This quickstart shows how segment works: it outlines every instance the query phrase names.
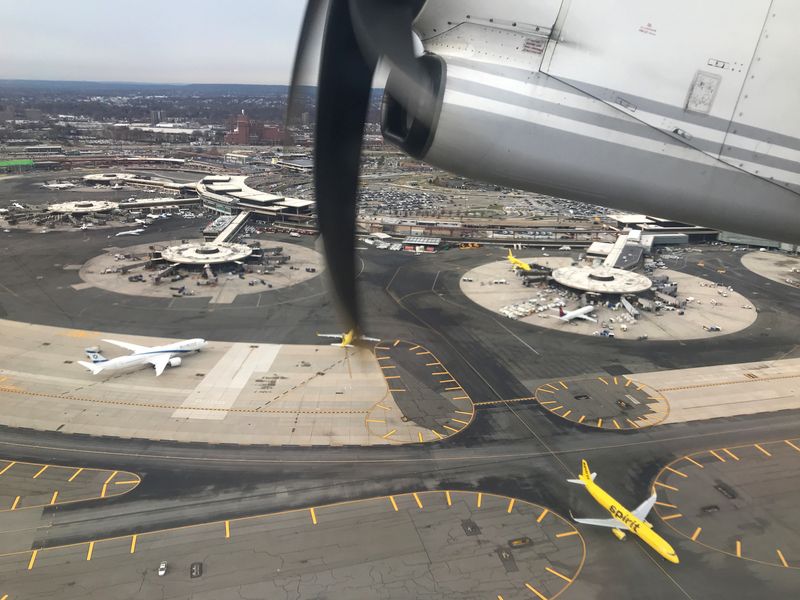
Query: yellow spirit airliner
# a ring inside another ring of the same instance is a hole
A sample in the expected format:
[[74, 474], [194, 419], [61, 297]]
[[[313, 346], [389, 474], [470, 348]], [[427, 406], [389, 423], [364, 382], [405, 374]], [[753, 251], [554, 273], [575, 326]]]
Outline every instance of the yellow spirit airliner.
[[507, 259], [512, 265], [521, 269], [526, 272], [532, 270], [531, 266], [528, 264], [515, 257], [509, 248]]
[[355, 341], [381, 342], [381, 339], [358, 335], [357, 336], [354, 330], [353, 330], [340, 334], [325, 334], [317, 333], [318, 337], [341, 339], [340, 343], [330, 345], [342, 347], [353, 347]]
[[589, 525], [613, 528], [612, 532], [620, 541], [626, 537], [625, 531], [630, 531], [668, 561], [678, 564], [679, 560], [671, 545], [654, 531], [646, 518], [656, 501], [657, 497], [655, 493], [632, 511], [629, 511], [594, 482], [597, 473], [591, 473], [586, 460], [582, 460], [582, 471], [578, 479], [568, 479], [567, 482], [583, 485], [594, 499], [611, 514], [612, 518], [608, 519], [592, 519], [572, 518], [577, 522]]

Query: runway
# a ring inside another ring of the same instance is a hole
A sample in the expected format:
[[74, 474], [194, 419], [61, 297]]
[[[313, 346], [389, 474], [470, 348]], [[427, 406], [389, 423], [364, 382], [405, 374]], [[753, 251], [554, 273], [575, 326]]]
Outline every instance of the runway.
[[[542, 383], [591, 376], [614, 376], [711, 365], [797, 358], [799, 292], [749, 273], [730, 252], [705, 251], [703, 268], [691, 260], [678, 268], [700, 276], [707, 269], [749, 298], [759, 311], [756, 323], [742, 332], [704, 341], [643, 343], [582, 338], [504, 320], [468, 301], [458, 290], [461, 273], [499, 256], [500, 250], [481, 249], [417, 257], [368, 249], [360, 254], [364, 267], [358, 281], [366, 313], [365, 333], [386, 339], [406, 339], [431, 351], [478, 406], [468, 428], [446, 440], [398, 446], [313, 448], [217, 445], [102, 438], [3, 428], [0, 454], [4, 459], [131, 471], [143, 479], [135, 489], [116, 499], [47, 507], [26, 526], [36, 530], [31, 549], [81, 543], [80, 563], [91, 540], [143, 534], [164, 529], [385, 496], [440, 491], [497, 494], [568, 515], [570, 510], [592, 517], [597, 506], [563, 480], [577, 472], [581, 457], [587, 459], [608, 490], [628, 506], [639, 504], [664, 466], [683, 456], [712, 449], [796, 439], [799, 423], [797, 409], [656, 425], [639, 430], [619, 431], [577, 426], [533, 402], [506, 402], [529, 395]], [[211, 306], [196, 299], [129, 298], [91, 289], [73, 290], [78, 274], [53, 265], [78, 264], [102, 250], [106, 233], [7, 235], [2, 239], [9, 257], [0, 267], [2, 318], [73, 328], [162, 337], [205, 337], [227, 342], [316, 344], [315, 331], [336, 326], [335, 311], [319, 278], [269, 295], [269, 302], [259, 304], [259, 294], [239, 298], [229, 306]], [[579, 528], [586, 543], [586, 560], [578, 576], [559, 598], [728, 599], [757, 582], [765, 597], [791, 596], [798, 583], [796, 570], [741, 559], [706, 549], [654, 518], [655, 527], [675, 546], [682, 564], [665, 564], [634, 539], [619, 543], [607, 531]], [[167, 597], [202, 597], [206, 575], [191, 580], [188, 569], [193, 549], [171, 549], [169, 560], [181, 565]], [[153, 240], [179, 234], [180, 227], [167, 223], [147, 231]], [[25, 593], [25, 575], [50, 573], [44, 561], [30, 571], [17, 565]], [[218, 586], [214, 598], [237, 598], [236, 587]], [[504, 597], [537, 598], [523, 585]], [[242, 570], [259, 563], [257, 554], [241, 558]], [[436, 587], [431, 597], [473, 597], [452, 593]], [[150, 572], [157, 566], [154, 554], [138, 568]], [[114, 561], [100, 553], [97, 558], [123, 565], [124, 551]], [[349, 597], [333, 587], [330, 597]], [[492, 569], [504, 563], [496, 553]], [[45, 597], [39, 587], [36, 593], [20, 597]]]

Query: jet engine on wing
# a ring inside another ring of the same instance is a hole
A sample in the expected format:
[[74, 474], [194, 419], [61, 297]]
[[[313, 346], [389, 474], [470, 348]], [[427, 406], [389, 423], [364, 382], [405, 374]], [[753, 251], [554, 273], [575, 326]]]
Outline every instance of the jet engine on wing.
[[172, 357], [169, 361], [169, 366], [173, 367], [177, 367], [181, 365], [182, 361], [183, 360], [179, 357]]

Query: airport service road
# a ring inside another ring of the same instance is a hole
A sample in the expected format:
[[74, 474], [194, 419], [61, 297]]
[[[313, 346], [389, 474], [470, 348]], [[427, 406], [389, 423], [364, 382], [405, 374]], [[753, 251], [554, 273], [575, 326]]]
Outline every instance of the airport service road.
[[[554, 598], [570, 586], [580, 572], [586, 556], [582, 537], [570, 522], [545, 507], [502, 496], [470, 492], [442, 491], [412, 493], [215, 522], [163, 531], [96, 540], [0, 556], [0, 593], [13, 598], [126, 598], [135, 597], [236, 599], [244, 597], [293, 598], [455, 598]], [[167, 573], [160, 577], [156, 572], [161, 561], [167, 561]]]

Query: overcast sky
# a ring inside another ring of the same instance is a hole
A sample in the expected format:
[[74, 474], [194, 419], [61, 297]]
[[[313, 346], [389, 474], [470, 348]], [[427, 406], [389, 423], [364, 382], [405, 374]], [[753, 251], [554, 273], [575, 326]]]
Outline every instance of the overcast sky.
[[33, 0], [28, 2], [0, 0], [0, 78], [178, 83], [236, 83], [281, 84], [288, 83], [305, 6], [304, 0], [240, 0], [235, 2], [218, 0], [137, 0], [133, 3], [114, 0]]

